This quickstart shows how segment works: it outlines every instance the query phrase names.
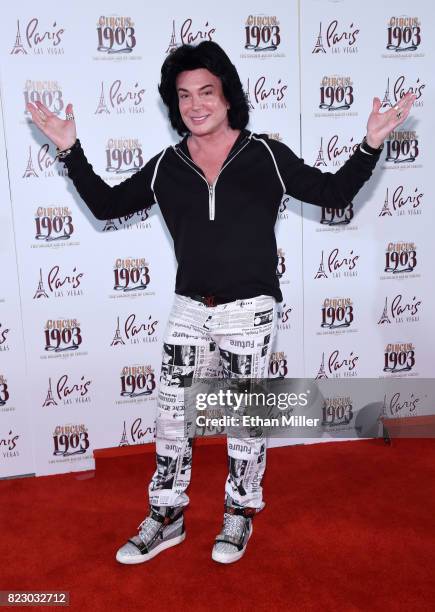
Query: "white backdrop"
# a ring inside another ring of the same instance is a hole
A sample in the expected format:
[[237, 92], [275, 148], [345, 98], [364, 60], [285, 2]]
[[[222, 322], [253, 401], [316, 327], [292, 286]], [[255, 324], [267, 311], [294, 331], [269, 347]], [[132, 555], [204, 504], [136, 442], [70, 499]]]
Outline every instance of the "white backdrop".
[[[354, 2], [318, 0], [267, 2], [174, 3], [146, 7], [139, 1], [120, 3], [103, 2], [37, 6], [22, 1], [6, 8], [0, 52], [2, 115], [0, 191], [2, 281], [0, 293], [0, 476], [55, 473], [92, 468], [94, 448], [152, 442], [162, 335], [172, 299], [175, 267], [171, 241], [157, 208], [106, 223], [95, 220], [75, 192], [62, 163], [55, 161], [55, 149], [29, 122], [24, 103], [38, 98], [63, 117], [66, 104], [72, 101], [82, 145], [96, 172], [112, 185], [124, 179], [177, 137], [170, 129], [157, 90], [161, 64], [175, 44], [211, 39], [221, 44], [236, 65], [251, 103], [251, 129], [283, 140], [309, 163], [334, 172], [363, 137], [373, 95], [382, 97], [388, 106], [412, 87], [419, 95], [409, 121], [388, 141], [374, 177], [341, 218], [336, 212], [283, 198], [277, 228], [279, 255], [278, 272], [284, 297], [275, 350], [271, 364], [271, 375], [343, 377], [432, 376], [434, 321], [429, 314], [434, 303], [430, 272], [434, 251], [430, 229], [434, 216], [429, 171], [429, 144], [434, 125], [429, 110], [434, 102], [430, 76], [434, 55], [428, 29], [434, 12], [428, 1], [413, 2], [412, 15], [406, 3], [388, 1], [377, 7], [376, 16]], [[146, 289], [135, 289], [136, 267], [150, 280]], [[333, 319], [344, 316], [347, 327], [335, 327]], [[133, 385], [141, 385], [150, 392], [139, 396]]]

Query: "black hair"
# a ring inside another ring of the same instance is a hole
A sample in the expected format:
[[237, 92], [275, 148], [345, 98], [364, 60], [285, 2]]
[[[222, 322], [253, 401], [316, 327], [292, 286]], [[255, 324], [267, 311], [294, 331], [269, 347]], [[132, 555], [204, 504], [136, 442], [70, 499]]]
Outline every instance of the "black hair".
[[230, 105], [228, 112], [229, 125], [234, 129], [244, 129], [249, 122], [249, 108], [246, 96], [236, 69], [223, 49], [216, 43], [212, 41], [203, 41], [196, 46], [184, 44], [168, 55], [161, 68], [161, 80], [158, 89], [161, 97], [168, 110], [168, 114], [171, 125], [182, 137], [190, 132], [182, 120], [179, 110], [178, 95], [176, 89], [176, 78], [182, 71], [205, 68], [221, 80], [224, 97]]

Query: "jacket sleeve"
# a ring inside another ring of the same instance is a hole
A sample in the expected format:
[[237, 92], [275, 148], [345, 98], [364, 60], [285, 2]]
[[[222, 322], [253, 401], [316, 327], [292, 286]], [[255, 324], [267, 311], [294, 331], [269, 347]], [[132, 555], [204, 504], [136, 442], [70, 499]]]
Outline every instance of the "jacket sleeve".
[[290, 148], [278, 141], [267, 139], [267, 143], [272, 151], [280, 174], [284, 183], [286, 193], [299, 200], [316, 205], [334, 208], [345, 208], [352, 200], [364, 184], [370, 177], [380, 156], [380, 152], [372, 155], [362, 152], [358, 147], [348, 160], [335, 173], [323, 172], [319, 169], [305, 164], [303, 159], [296, 156]]
[[150, 160], [137, 172], [119, 184], [112, 186], [108, 185], [102, 178], [95, 173], [92, 166], [87, 160], [78, 138], [69, 154], [62, 160], [68, 170], [68, 174], [79, 194], [96, 218], [100, 220], [105, 220], [128, 215], [156, 203], [152, 182], [157, 165], [164, 152], [157, 155]]

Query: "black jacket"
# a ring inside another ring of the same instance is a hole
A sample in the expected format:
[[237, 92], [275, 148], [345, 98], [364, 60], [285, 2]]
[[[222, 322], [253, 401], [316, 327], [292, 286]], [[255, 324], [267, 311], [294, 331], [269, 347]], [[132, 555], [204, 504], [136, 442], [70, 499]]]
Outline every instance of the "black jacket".
[[97, 219], [110, 219], [127, 215], [157, 202], [173, 239], [178, 266], [175, 292], [184, 295], [213, 295], [223, 299], [233, 300], [253, 297], [260, 294], [270, 295], [281, 301], [282, 297], [276, 272], [277, 262], [277, 249], [274, 228], [281, 199], [285, 193], [299, 200], [321, 206], [336, 208], [346, 207], [372, 173], [379, 156], [366, 154], [358, 148], [346, 163], [334, 174], [308, 166], [285, 145], [264, 135], [259, 135], [243, 130], [238, 137], [213, 185], [209, 185], [201, 169], [195, 165], [189, 154], [186, 137], [178, 145], [169, 147], [151, 159], [135, 174], [112, 188], [93, 172], [78, 141], [64, 161], [76, 189]]

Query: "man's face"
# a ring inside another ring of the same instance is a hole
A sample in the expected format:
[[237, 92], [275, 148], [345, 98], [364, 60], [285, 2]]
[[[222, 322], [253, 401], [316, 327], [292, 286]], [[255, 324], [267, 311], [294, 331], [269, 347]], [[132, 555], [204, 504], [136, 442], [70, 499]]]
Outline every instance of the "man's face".
[[212, 134], [228, 126], [228, 118], [227, 114], [229, 105], [223, 94], [221, 80], [205, 68], [200, 68], [194, 70], [184, 71], [179, 74], [176, 81], [176, 86], [179, 102], [179, 108], [182, 119], [191, 134], [198, 136]]

